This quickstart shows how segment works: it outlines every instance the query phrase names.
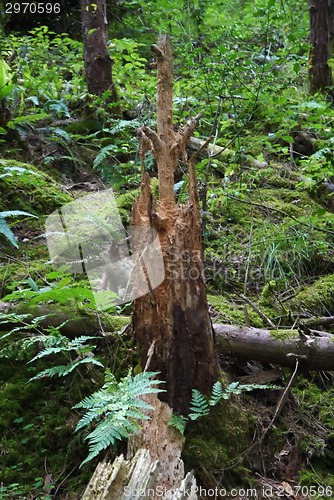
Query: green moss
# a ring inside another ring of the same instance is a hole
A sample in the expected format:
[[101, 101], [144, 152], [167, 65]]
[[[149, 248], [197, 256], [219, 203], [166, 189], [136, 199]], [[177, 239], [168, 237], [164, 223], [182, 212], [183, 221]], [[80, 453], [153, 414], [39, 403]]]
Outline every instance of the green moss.
[[[77, 419], [70, 407], [81, 398], [77, 384], [70, 384], [62, 379], [56, 382], [34, 382], [27, 385], [27, 381], [31, 376], [31, 368], [24, 363], [6, 360], [2, 360], [0, 374], [0, 445], [3, 452], [0, 456], [1, 482], [6, 486], [19, 482], [23, 485], [25, 493], [30, 495], [33, 491], [33, 486], [36, 477], [45, 476], [45, 463], [54, 479], [63, 475], [65, 470], [69, 471], [85, 457], [85, 450], [78, 438], [73, 433]], [[77, 475], [77, 493], [82, 491], [94, 468], [94, 464], [90, 464], [83, 473]], [[92, 386], [89, 379], [85, 383], [81, 380], [81, 391], [87, 392], [84, 386]]]
[[282, 188], [289, 189], [293, 189], [294, 183], [292, 179], [288, 176], [280, 175], [280, 171], [281, 166], [279, 165], [274, 167], [272, 166], [260, 169], [256, 175], [256, 181], [258, 185], [263, 186], [269, 186], [281, 189]]
[[270, 335], [274, 337], [275, 339], [283, 341], [283, 342], [292, 339], [297, 339], [299, 335], [297, 331], [289, 329], [276, 329], [278, 330], [272, 329], [274, 330], [270, 330]]
[[274, 294], [276, 287], [277, 284], [275, 280], [271, 280], [267, 283], [266, 283], [262, 290], [260, 297], [260, 302], [259, 300], [260, 305], [268, 306], [270, 307], [275, 297]]
[[57, 208], [73, 200], [72, 197], [61, 190], [61, 186], [51, 177], [35, 167], [31, 165], [15, 161], [0, 159], [0, 198], [2, 209], [13, 210], [21, 210], [38, 215], [43, 215], [48, 214]]
[[309, 286], [304, 287], [294, 298], [287, 302], [288, 307], [299, 312], [308, 312], [314, 315], [320, 314], [318, 315], [326, 314], [334, 308], [334, 273], [320, 278], [316, 282]]
[[[14, 358], [1, 358], [0, 371], [0, 446], [3, 451], [0, 455], [1, 482], [6, 487], [15, 482], [21, 484], [25, 494], [30, 495], [34, 492], [36, 478], [45, 476], [45, 463], [52, 478], [57, 479], [56, 487], [62, 482], [66, 483], [66, 498], [78, 498], [88, 482], [100, 457], [79, 470], [79, 465], [87, 455], [87, 448], [84, 443], [82, 433], [75, 434], [74, 429], [81, 415], [71, 407], [99, 388], [104, 383], [103, 370], [95, 366], [83, 367], [64, 378], [44, 379], [27, 383], [27, 380], [46, 368], [63, 364], [64, 358], [60, 355], [53, 355], [30, 364], [25, 363], [37, 352], [32, 353], [25, 350], [22, 354], [23, 358], [19, 362]], [[136, 356], [131, 337], [123, 335], [121, 340], [118, 335], [105, 337], [93, 341], [97, 346], [95, 351], [99, 358], [119, 376], [124, 376], [131, 365], [137, 362]], [[126, 318], [119, 318], [119, 326], [123, 322]], [[81, 334], [79, 329], [77, 335]]]
[[131, 220], [131, 216], [132, 206], [135, 200], [140, 194], [140, 189], [133, 189], [135, 190], [130, 190], [116, 196], [117, 207], [119, 211], [123, 224], [129, 224]]
[[333, 498], [334, 494], [334, 477], [332, 471], [325, 471], [321, 465], [316, 465], [310, 470], [301, 470], [299, 480], [301, 486], [305, 486], [305, 494], [312, 493], [312, 498], [315, 500], [320, 500]]
[[[224, 487], [226, 488], [240, 484], [246, 485], [249, 480], [249, 472], [240, 459], [242, 452], [246, 450], [249, 445], [250, 434], [249, 427], [249, 415], [241, 408], [235, 405], [230, 401], [221, 401], [218, 405], [211, 410], [208, 416], [201, 419], [190, 428], [186, 437], [186, 441], [183, 456], [187, 469], [194, 469], [196, 475], [206, 487], [212, 487], [217, 485], [217, 480], [221, 475], [221, 471], [224, 470]], [[236, 461], [232, 468], [230, 464]]]
[[[43, 277], [54, 268], [51, 265], [46, 263], [46, 259], [40, 260], [38, 254], [39, 253], [43, 254], [47, 250], [44, 244], [41, 249], [39, 248], [36, 255], [35, 250], [31, 250], [31, 260], [28, 255], [23, 256], [19, 262], [15, 257], [12, 262], [0, 265], [0, 282], [1, 284], [0, 297], [3, 297], [14, 291], [19, 286], [23, 286], [22, 281], [27, 279], [32, 278], [38, 286], [45, 286], [45, 280]], [[24, 287], [27, 287], [26, 283]]]
[[[232, 301], [232, 297], [230, 297], [230, 300], [221, 295], [214, 295], [208, 294], [208, 302], [220, 315], [217, 322], [227, 323], [226, 322], [238, 325], [245, 325], [246, 320], [245, 317], [244, 304], [237, 304]], [[250, 325], [253, 327], [263, 327], [263, 321], [256, 312], [247, 306], [247, 310], [250, 321]]]

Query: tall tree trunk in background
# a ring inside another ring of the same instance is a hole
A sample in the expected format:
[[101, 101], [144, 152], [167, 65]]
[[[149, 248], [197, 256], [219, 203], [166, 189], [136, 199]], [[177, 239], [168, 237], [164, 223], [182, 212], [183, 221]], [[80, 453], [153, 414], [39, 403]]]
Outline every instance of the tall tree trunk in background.
[[[145, 125], [138, 132], [141, 139], [141, 158], [150, 149], [157, 163], [159, 183], [159, 201], [152, 199], [149, 176], [143, 173], [140, 199], [133, 206], [133, 226], [154, 227], [159, 237], [164, 260], [165, 280], [155, 289], [134, 301], [133, 320], [135, 337], [139, 346], [142, 368], [147, 362], [149, 349], [149, 370], [162, 372], [159, 378], [166, 381], [165, 388], [167, 392], [159, 394], [159, 399], [166, 401], [173, 410], [184, 415], [188, 412], [192, 389], [196, 388], [204, 393], [210, 390], [218, 375], [218, 367], [214, 346], [213, 332], [206, 300], [206, 292], [203, 270], [200, 230], [200, 215], [193, 159], [187, 160], [185, 147], [199, 120], [199, 116], [189, 120], [187, 124], [176, 133], [173, 128], [172, 113], [173, 82], [171, 42], [169, 36], [161, 36], [157, 45], [151, 46], [156, 59], [158, 71], [158, 100], [157, 133]], [[176, 204], [174, 190], [174, 175], [180, 155], [189, 168], [188, 190], [189, 200], [184, 204]]]
[[334, 53], [334, 0], [328, 0], [329, 18], [329, 28], [330, 48], [330, 52], [329, 57], [333, 59]]
[[309, 58], [309, 81], [311, 93], [327, 90], [332, 84], [332, 71], [328, 64], [330, 56], [330, 41], [333, 31], [331, 24], [333, 22], [332, 7], [330, 6], [331, 0], [309, 0], [310, 32], [310, 42], [311, 46]]
[[111, 96], [110, 101], [115, 102], [117, 98], [112, 79], [112, 61], [107, 51], [108, 29], [106, 10], [106, 0], [81, 0], [81, 11], [85, 69], [87, 86], [89, 92], [96, 95], [100, 95], [107, 90], [111, 90]]

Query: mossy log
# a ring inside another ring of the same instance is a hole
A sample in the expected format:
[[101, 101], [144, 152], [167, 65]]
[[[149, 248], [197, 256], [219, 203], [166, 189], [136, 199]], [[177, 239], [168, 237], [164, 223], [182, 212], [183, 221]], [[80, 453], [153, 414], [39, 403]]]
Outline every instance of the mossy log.
[[231, 325], [213, 324], [216, 337], [216, 349], [218, 353], [230, 357], [247, 360], [256, 360], [276, 364], [283, 366], [294, 366], [297, 358], [299, 359], [301, 369], [308, 370], [334, 371], [334, 335], [324, 332], [317, 332], [313, 335], [306, 335], [302, 332], [298, 330], [270, 330], [247, 327], [238, 327]]
[[[272, 363], [283, 366], [294, 366], [296, 357], [300, 358], [302, 370], [313, 370], [334, 371], [334, 334], [310, 329], [311, 334], [306, 335], [298, 330], [278, 329], [269, 330], [250, 327], [220, 324], [213, 324], [215, 336], [215, 348], [218, 354], [245, 360], [255, 360]], [[39, 316], [46, 315], [40, 324], [41, 328], [55, 327], [64, 322], [61, 332], [71, 338], [80, 335], [95, 335], [102, 329], [97, 317], [57, 311], [49, 305], [29, 307], [28, 304], [24, 307], [2, 302], [0, 302], [0, 313], [23, 313], [31, 315], [30, 321]], [[102, 320], [103, 330], [110, 331], [120, 330], [129, 324], [129, 318], [125, 316], [105, 316]], [[333, 317], [308, 320], [310, 325], [332, 323]], [[14, 323], [11, 321], [1, 324], [1, 331], [7, 331], [19, 326], [20, 322]]]
[[[89, 314], [80, 313], [79, 311], [75, 311], [71, 305], [62, 307], [58, 304], [42, 304], [38, 305], [26, 303], [13, 304], [0, 301], [0, 314], [9, 314], [14, 313], [18, 315], [28, 315], [24, 320], [25, 323], [30, 324], [37, 318], [44, 317], [36, 324], [39, 328], [44, 329], [61, 326], [60, 330], [62, 334], [70, 338], [74, 338], [83, 335], [97, 335], [101, 330], [105, 332], [112, 332], [121, 330], [131, 323], [129, 316], [103, 314], [99, 317], [93, 312]], [[1, 331], [5, 332], [19, 327], [23, 322], [18, 316], [17, 321], [10, 317], [7, 323], [3, 318], [1, 325]]]

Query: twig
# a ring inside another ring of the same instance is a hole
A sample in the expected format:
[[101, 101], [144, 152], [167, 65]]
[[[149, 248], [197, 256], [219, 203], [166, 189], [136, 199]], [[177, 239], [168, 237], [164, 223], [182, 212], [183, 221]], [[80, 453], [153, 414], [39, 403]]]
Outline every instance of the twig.
[[203, 149], [205, 149], [213, 138], [213, 137], [211, 134], [208, 139], [193, 153], [189, 160], [190, 162], [195, 160], [195, 159]]
[[247, 297], [243, 294], [240, 295], [243, 300], [252, 307], [255, 312], [270, 326], [273, 328], [276, 328], [276, 326], [260, 309]]
[[143, 371], [144, 372], [146, 372], [148, 369], [152, 359], [154, 352], [154, 351], [156, 340], [154, 340], [150, 346], [147, 353], [147, 359], [145, 367]]
[[273, 425], [280, 413], [289, 394], [289, 391], [295, 380], [297, 375], [299, 364], [299, 359], [300, 358], [296, 357], [296, 362], [294, 370], [284, 391], [276, 407], [276, 409], [273, 417], [267, 428], [265, 430], [261, 438], [262, 441], [265, 436]]

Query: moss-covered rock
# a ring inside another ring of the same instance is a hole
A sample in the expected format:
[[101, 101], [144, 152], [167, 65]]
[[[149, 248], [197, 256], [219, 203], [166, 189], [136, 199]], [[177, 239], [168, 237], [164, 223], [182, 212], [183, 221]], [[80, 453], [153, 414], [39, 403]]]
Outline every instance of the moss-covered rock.
[[3, 209], [10, 210], [22, 210], [39, 216], [51, 213], [55, 209], [71, 201], [72, 197], [63, 191], [60, 185], [49, 175], [31, 165], [11, 160], [0, 159], [0, 201]]

